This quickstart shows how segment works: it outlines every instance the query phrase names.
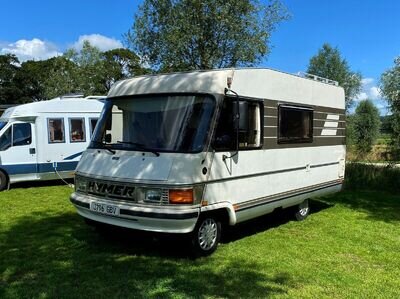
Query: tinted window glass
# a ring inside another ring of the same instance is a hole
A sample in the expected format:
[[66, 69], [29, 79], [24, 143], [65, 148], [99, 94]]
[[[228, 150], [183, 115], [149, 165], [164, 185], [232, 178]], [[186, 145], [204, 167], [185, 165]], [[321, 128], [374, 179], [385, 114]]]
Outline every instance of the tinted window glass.
[[12, 136], [11, 129], [13, 127], [9, 127], [0, 138], [0, 151], [3, 151], [7, 149], [11, 146], [11, 134]]
[[69, 119], [70, 125], [70, 141], [73, 142], [84, 142], [85, 140], [85, 127], [84, 118], [77, 118], [75, 119]]
[[92, 118], [91, 120], [90, 118], [90, 133], [91, 135], [89, 136], [92, 136], [95, 128], [98, 121], [97, 117], [96, 119]]
[[312, 127], [313, 117], [313, 110], [305, 108], [301, 108], [280, 106], [279, 111], [279, 137], [278, 142], [283, 143], [293, 143], [312, 142], [312, 133], [313, 125]]
[[8, 123], [6, 122], [0, 121], [0, 130], [4, 127], [6, 127], [4, 126]]
[[64, 126], [64, 121], [61, 117], [56, 119], [48, 119], [48, 126], [49, 142], [52, 143], [58, 143], [63, 142], [65, 141]]
[[32, 140], [31, 131], [31, 125], [28, 123], [20, 123], [18, 124], [14, 124], [13, 127], [13, 146], [18, 146], [27, 145], [31, 144]]
[[214, 143], [214, 148], [217, 150], [235, 150], [236, 135], [234, 118], [236, 114], [236, 110], [239, 106], [240, 113], [239, 130], [238, 134], [239, 149], [246, 149], [257, 148], [261, 146], [261, 103], [250, 101], [239, 101], [239, 105], [230, 99], [224, 101], [218, 121]]
[[[135, 150], [140, 151], [189, 152], [196, 152], [200, 151], [204, 148], [209, 131], [211, 121], [214, 110], [215, 102], [211, 97], [200, 95], [162, 95], [147, 97], [108, 101], [103, 110], [90, 147], [104, 147], [104, 138], [107, 146], [117, 149]], [[122, 110], [122, 114], [116, 114]]]

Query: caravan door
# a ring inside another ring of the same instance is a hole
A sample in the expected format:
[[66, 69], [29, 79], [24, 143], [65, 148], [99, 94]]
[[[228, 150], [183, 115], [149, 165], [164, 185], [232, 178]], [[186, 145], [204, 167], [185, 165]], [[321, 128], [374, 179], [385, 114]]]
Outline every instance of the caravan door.
[[36, 144], [35, 132], [34, 127], [34, 123], [16, 121], [18, 122], [13, 122], [3, 129], [3, 133], [0, 137], [0, 160], [1, 164], [0, 167], [9, 175], [11, 183], [12, 182], [37, 179], [37, 167]]

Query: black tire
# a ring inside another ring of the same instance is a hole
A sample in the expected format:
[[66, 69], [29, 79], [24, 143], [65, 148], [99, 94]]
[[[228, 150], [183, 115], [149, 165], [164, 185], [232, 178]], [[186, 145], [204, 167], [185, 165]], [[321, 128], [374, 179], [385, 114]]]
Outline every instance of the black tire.
[[207, 256], [211, 254], [216, 250], [221, 237], [222, 230], [220, 220], [214, 216], [210, 215], [206, 215], [200, 217], [198, 221], [194, 230], [191, 235], [191, 242], [193, 254], [196, 258], [197, 257]]
[[310, 210], [308, 200], [308, 198], [301, 203], [295, 207], [295, 216], [296, 220], [301, 221], [305, 220], [308, 216], [310, 214]]
[[6, 174], [2, 171], [0, 169], [0, 191], [2, 191], [6, 189], [8, 185], [8, 178]]

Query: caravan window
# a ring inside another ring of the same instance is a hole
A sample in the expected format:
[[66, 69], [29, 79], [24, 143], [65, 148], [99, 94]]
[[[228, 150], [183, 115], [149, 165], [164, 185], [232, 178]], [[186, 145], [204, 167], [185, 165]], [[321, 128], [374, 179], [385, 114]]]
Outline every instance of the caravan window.
[[13, 146], [17, 146], [28, 145], [32, 143], [31, 127], [30, 123], [19, 123], [13, 125], [13, 135], [12, 133], [13, 139]]
[[238, 104], [232, 99], [227, 98], [224, 102], [219, 116], [214, 143], [214, 148], [217, 150], [235, 150], [236, 148], [235, 144], [237, 136], [236, 135], [234, 117], [235, 116], [237, 107], [242, 111], [240, 115], [238, 137], [239, 149], [256, 149], [262, 147], [261, 133], [262, 135], [262, 103], [252, 100], [240, 100]]
[[84, 118], [70, 118], [69, 120], [70, 134], [70, 141], [73, 142], [84, 142], [86, 141], [85, 134], [85, 123]]
[[279, 130], [278, 143], [301, 143], [312, 142], [313, 138], [313, 110], [308, 108], [288, 106], [279, 106]]
[[51, 118], [53, 119], [48, 119], [48, 129], [49, 139], [49, 143], [61, 143], [65, 142], [64, 125], [64, 119], [62, 118]]
[[94, 130], [98, 121], [98, 118], [92, 118], [88, 119], [90, 120], [90, 136], [92, 136], [94, 132]]
[[11, 146], [12, 132], [12, 128], [11, 126], [1, 135], [0, 140], [0, 151], [2, 151], [6, 150]]

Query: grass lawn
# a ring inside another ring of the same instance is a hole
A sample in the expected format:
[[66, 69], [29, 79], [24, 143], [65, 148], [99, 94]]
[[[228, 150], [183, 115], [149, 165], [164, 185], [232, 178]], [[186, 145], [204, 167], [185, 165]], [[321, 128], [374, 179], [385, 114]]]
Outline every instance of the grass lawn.
[[33, 188], [16, 188], [0, 194], [0, 298], [104, 298], [151, 297], [166, 298], [209, 297], [254, 298], [258, 297], [291, 298], [400, 298], [400, 196], [373, 192], [346, 192], [312, 202], [313, 213], [305, 222], [292, 222], [285, 213], [276, 213], [237, 226], [227, 234], [216, 252], [210, 257], [194, 260], [187, 257], [179, 239], [162, 237], [123, 230], [110, 230], [103, 235], [86, 225], [69, 202], [70, 188], [62, 186], [44, 186]]

